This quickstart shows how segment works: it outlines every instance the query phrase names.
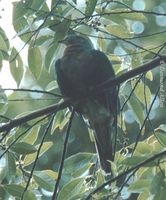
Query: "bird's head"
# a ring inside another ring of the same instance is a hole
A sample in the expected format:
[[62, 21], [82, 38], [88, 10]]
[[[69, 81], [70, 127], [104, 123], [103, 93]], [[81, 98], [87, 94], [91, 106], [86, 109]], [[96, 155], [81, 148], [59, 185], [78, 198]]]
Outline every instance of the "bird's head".
[[90, 47], [88, 48], [93, 48], [93, 46], [89, 38], [85, 38], [81, 36], [75, 35], [68, 35], [66, 38], [58, 42], [61, 43], [62, 43], [66, 45], [67, 46], [77, 45], [84, 46], [87, 48]]

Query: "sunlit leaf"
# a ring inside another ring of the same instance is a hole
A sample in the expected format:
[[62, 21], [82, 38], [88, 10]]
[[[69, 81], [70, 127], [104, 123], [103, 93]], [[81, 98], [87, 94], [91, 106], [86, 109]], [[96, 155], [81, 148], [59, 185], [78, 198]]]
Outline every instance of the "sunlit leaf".
[[52, 134], [54, 130], [58, 128], [60, 130], [62, 130], [68, 122], [69, 121], [70, 113], [71, 112], [66, 112], [66, 110], [62, 110], [58, 112], [57, 113], [54, 119], [52, 127]]
[[151, 145], [145, 142], [139, 142], [138, 144], [135, 152], [137, 152], [133, 155], [139, 154], [140, 155], [149, 155], [153, 152], [152, 151]]
[[55, 183], [55, 181], [43, 171], [35, 171], [33, 175], [34, 178], [37, 184], [42, 188], [48, 191], [53, 191]]
[[157, 133], [155, 135], [159, 141], [163, 146], [166, 146], [166, 132], [160, 131], [160, 130], [155, 132]]
[[108, 33], [112, 34], [112, 36], [117, 36], [121, 38], [127, 38], [132, 36], [132, 35], [130, 31], [126, 29], [127, 28], [121, 25], [115, 24], [117, 25], [109, 25], [104, 29], [106, 29]]
[[[8, 172], [7, 169], [7, 159], [4, 157], [0, 159], [0, 182], [2, 182], [5, 178]], [[1, 151], [0, 153], [2, 153]]]
[[[95, 158], [96, 158], [94, 154], [88, 153], [78, 153], [76, 154], [71, 156], [65, 160], [64, 172], [67, 174], [72, 175], [70, 176], [75, 176], [75, 177], [82, 174], [91, 166], [94, 161], [95, 163]], [[90, 165], [87, 165], [88, 164]]]
[[[142, 103], [145, 105], [147, 105], [147, 107], [150, 106], [151, 102], [151, 99], [152, 95], [150, 90], [148, 86], [146, 84], [145, 86], [143, 82], [139, 82], [134, 90], [134, 92], [136, 96], [140, 101]], [[132, 86], [133, 89], [137, 81], [136, 80], [132, 80], [131, 82]]]
[[141, 195], [140, 193], [137, 199], [138, 200], [146, 200], [150, 197], [150, 193], [148, 189], [145, 189], [142, 193], [141, 191]]
[[156, 194], [157, 192], [160, 188], [161, 186], [162, 188], [164, 176], [163, 175], [161, 171], [159, 172], [153, 177], [150, 187], [150, 191], [152, 194]]
[[153, 76], [152, 71], [148, 71], [146, 74], [146, 78], [150, 80], [151, 81], [153, 81]]
[[24, 196], [24, 200], [37, 200], [35, 194], [31, 191], [29, 190], [25, 192]]
[[135, 119], [140, 126], [141, 126], [142, 122], [143, 124], [144, 118], [144, 114], [143, 109], [141, 103], [136, 99], [138, 98], [131, 97], [129, 101], [127, 103], [132, 110], [133, 110], [135, 117]]
[[41, 127], [34, 126], [30, 131], [30, 133], [29, 131], [27, 135], [26, 133], [26, 137], [21, 141], [28, 143], [29, 144], [34, 144], [36, 141], [37, 140], [40, 128]]
[[143, 180], [139, 180], [131, 184], [130, 185], [128, 189], [129, 191], [138, 193], [142, 192], [147, 189], [148, 189], [151, 183], [151, 179], [141, 179]]
[[72, 180], [62, 188], [59, 193], [58, 198], [57, 200], [67, 199], [70, 200], [74, 197], [72, 196], [74, 196], [78, 194], [78, 195], [84, 193], [85, 193], [85, 188], [83, 184], [84, 178], [77, 178]]
[[107, 50], [106, 49], [106, 42], [103, 36], [104, 35], [100, 33], [98, 36], [97, 42], [100, 50], [103, 51]]
[[[141, 163], [147, 159], [148, 159], [147, 156], [133, 156], [128, 158], [127, 158], [122, 161], [121, 163], [126, 165], [129, 166], [134, 166]], [[145, 165], [143, 166], [154, 166], [157, 164], [154, 162], [150, 162]]]
[[[36, 153], [35, 153], [25, 156], [24, 163], [25, 167], [26, 166], [30, 164], [34, 161], [36, 157]], [[52, 142], [46, 142], [44, 143], [43, 143], [39, 156], [39, 157], [43, 155], [48, 149], [50, 149], [53, 144]], [[38, 144], [36, 148], [38, 148], [39, 145]]]

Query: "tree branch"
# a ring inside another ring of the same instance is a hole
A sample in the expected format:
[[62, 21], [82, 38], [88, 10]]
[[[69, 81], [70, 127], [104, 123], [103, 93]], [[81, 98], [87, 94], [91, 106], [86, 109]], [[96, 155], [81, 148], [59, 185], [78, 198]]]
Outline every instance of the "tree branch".
[[109, 79], [101, 84], [101, 85], [98, 86], [97, 89], [98, 90], [112, 86], [118, 85], [131, 78], [135, 76], [148, 71], [158, 66], [164, 64], [162, 63], [166, 63], [166, 55], [153, 59], [153, 60], [138, 67], [132, 70], [128, 71], [128, 72], [117, 77], [113, 79]]
[[17, 119], [12, 120], [5, 124], [1, 126], [0, 127], [0, 132], [12, 130], [11, 129], [22, 124], [26, 122], [34, 119], [38, 117], [40, 117], [44, 115], [46, 115], [50, 113], [57, 112], [57, 111], [65, 108], [69, 106], [70, 105], [70, 101], [71, 100], [67, 99], [65, 101], [55, 104], [52, 105], [42, 109], [38, 110], [27, 115], [19, 118]]
[[[149, 62], [142, 65], [141, 66], [134, 69], [113, 79], [110, 79], [106, 81], [100, 85], [96, 86], [95, 90], [93, 92], [92, 90], [91, 97], [94, 93], [98, 93], [104, 89], [107, 89], [113, 86], [118, 85], [131, 78], [135, 76], [145, 72], [165, 63], [166, 63], [166, 55], [162, 56], [158, 57], [160, 58], [156, 58]], [[50, 113], [56, 112], [69, 106], [71, 102], [71, 99], [67, 99], [63, 101], [63, 102], [52, 105], [42, 109], [38, 110], [20, 118], [12, 120], [5, 124], [1, 126], [0, 127], [0, 132], [12, 130], [11, 129], [22, 124], [26, 122]]]

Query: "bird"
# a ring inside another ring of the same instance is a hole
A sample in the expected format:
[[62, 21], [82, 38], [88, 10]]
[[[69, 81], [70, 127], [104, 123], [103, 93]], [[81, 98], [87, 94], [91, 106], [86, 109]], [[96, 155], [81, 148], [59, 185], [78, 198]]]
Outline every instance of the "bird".
[[[99, 85], [112, 78], [115, 78], [115, 73], [111, 63], [107, 56], [101, 51], [94, 49], [91, 40], [87, 37], [75, 34], [71, 34], [66, 36], [63, 40], [59, 41], [59, 43], [62, 43], [66, 46], [62, 57], [55, 62], [55, 69], [57, 78], [57, 82], [60, 90], [64, 98], [70, 98], [75, 111], [80, 114], [83, 118], [89, 122], [89, 127], [94, 131], [95, 144], [99, 162], [102, 170], [107, 174], [112, 172], [111, 167], [111, 163], [114, 159], [115, 154], [113, 142], [115, 135], [116, 119], [117, 117], [119, 101], [118, 96], [118, 91], [115, 85], [106, 90], [104, 88], [99, 91], [97, 90]], [[96, 93], [92, 91], [97, 91]]]

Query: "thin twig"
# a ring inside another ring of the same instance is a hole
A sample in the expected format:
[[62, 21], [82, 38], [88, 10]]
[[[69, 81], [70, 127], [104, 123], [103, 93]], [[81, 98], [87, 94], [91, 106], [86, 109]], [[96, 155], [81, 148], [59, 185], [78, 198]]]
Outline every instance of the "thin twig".
[[34, 90], [21, 88], [17, 89], [19, 88], [2, 88], [2, 90], [7, 91], [11, 91], [9, 90], [16, 91], [22, 91], [36, 93], [41, 93], [51, 95], [57, 97], [61, 97], [62, 99], [62, 95], [50, 92], [42, 90], [38, 90], [36, 89]]
[[[46, 116], [44, 117], [33, 124], [29, 127], [22, 133], [16, 138], [13, 140], [14, 141], [10, 143], [6, 149], [5, 147], [5, 149], [1, 155], [0, 154], [0, 159], [7, 153], [9, 149], [11, 149], [12, 146], [24, 135], [33, 127], [48, 117], [49, 116]], [[0, 144], [2, 142], [7, 135], [9, 132], [7, 132], [7, 134], [3, 135], [1, 139], [0, 140]]]
[[63, 151], [61, 159], [60, 166], [58, 171], [58, 175], [55, 186], [54, 192], [52, 198], [52, 200], [55, 200], [58, 194], [58, 191], [61, 178], [64, 164], [64, 162], [67, 150], [67, 146], [69, 137], [70, 130], [71, 128], [72, 122], [74, 115], [75, 111], [73, 110], [70, 117], [67, 129], [65, 138]]
[[26, 185], [22, 194], [21, 199], [22, 200], [24, 200], [24, 195], [28, 188], [32, 177], [33, 175], [34, 170], [36, 166], [38, 158], [39, 158], [40, 152], [43, 145], [45, 139], [52, 124], [53, 120], [55, 116], [55, 115], [54, 113], [51, 117], [51, 119], [50, 119], [48, 124], [46, 128], [41, 141], [38, 149], [37, 152], [32, 168], [30, 174]]
[[163, 151], [149, 158], [142, 162], [141, 162], [135, 166], [131, 167], [131, 168], [124, 172], [123, 172], [117, 176], [107, 181], [91, 192], [85, 199], [85, 200], [89, 200], [92, 196], [93, 195], [101, 190], [106, 186], [116, 181], [124, 176], [125, 176], [130, 173], [134, 171], [135, 169], [136, 171], [141, 167], [142, 167], [147, 164], [157, 159], [162, 157], [162, 156], [166, 155], [166, 150]]
[[[148, 119], [153, 106], [155, 101], [156, 101], [158, 94], [160, 90], [160, 86], [159, 86], [155, 95], [155, 97], [154, 97], [152, 102], [150, 106], [146, 116], [142, 125], [136, 138], [136, 141], [134, 145], [132, 154], [132, 156], [136, 148], [141, 135], [141, 134], [146, 122]], [[163, 80], [164, 82], [166, 80], [166, 76]]]

